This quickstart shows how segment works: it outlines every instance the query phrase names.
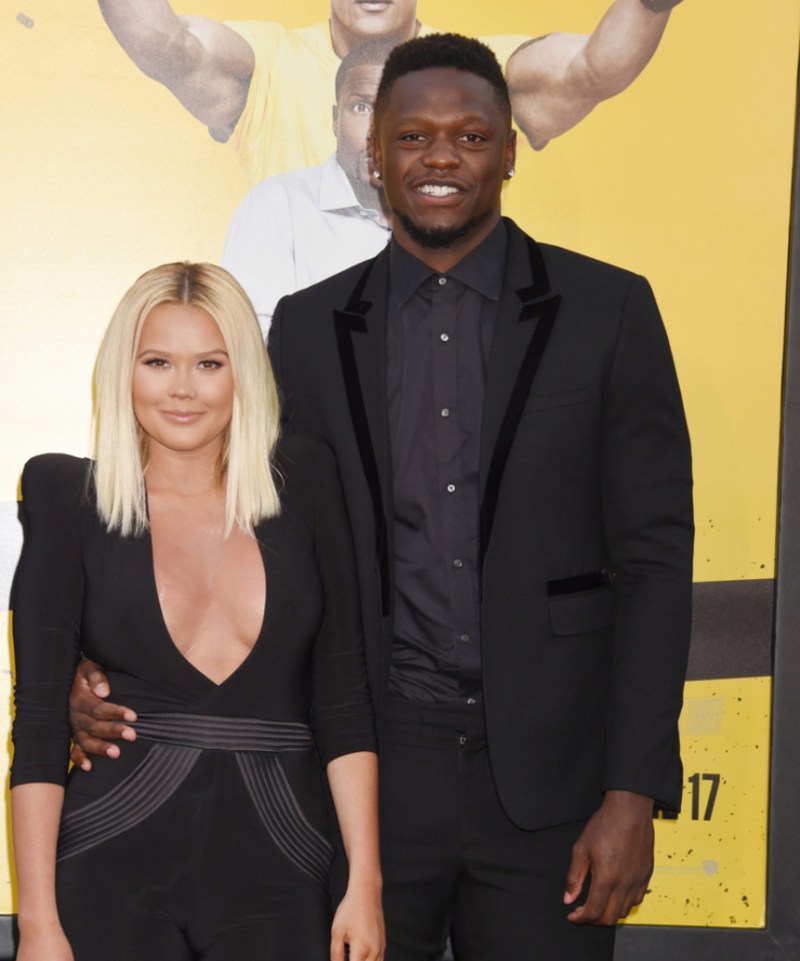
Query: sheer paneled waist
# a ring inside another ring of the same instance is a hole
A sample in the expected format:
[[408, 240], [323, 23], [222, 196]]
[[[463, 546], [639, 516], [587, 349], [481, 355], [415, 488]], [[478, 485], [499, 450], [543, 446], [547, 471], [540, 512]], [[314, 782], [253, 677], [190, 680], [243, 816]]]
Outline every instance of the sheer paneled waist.
[[182, 785], [205, 750], [232, 751], [252, 802], [264, 827], [275, 844], [294, 865], [325, 886], [333, 850], [328, 839], [310, 823], [299, 805], [280, 760], [280, 752], [312, 749], [314, 741], [310, 728], [303, 723], [171, 713], [140, 714], [135, 726], [139, 738], [155, 742], [135, 769], [106, 794], [62, 818], [57, 860], [77, 855], [131, 829], [155, 813]]

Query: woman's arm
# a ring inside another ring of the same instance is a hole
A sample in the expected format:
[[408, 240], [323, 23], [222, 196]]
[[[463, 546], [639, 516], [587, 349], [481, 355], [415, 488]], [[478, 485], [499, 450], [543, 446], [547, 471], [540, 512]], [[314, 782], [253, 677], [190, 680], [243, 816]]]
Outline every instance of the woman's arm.
[[350, 961], [382, 961], [385, 947], [385, 934], [381, 904], [382, 882], [379, 855], [378, 830], [378, 777], [377, 754], [363, 751], [337, 757], [327, 765], [327, 773], [348, 860], [349, 873], [347, 891], [336, 912], [331, 933], [331, 961], [345, 961], [344, 944], [348, 944]]
[[17, 961], [73, 961], [73, 954], [61, 926], [56, 905], [55, 890], [55, 871], [57, 839], [64, 794], [64, 787], [49, 783], [25, 783], [12, 788], [11, 796], [14, 854], [18, 891], [18, 919], [20, 934], [20, 943]]
[[21, 943], [17, 957], [23, 961], [72, 961], [72, 953], [60, 925], [56, 905], [55, 871], [57, 839], [68, 765], [69, 731], [67, 716], [68, 694], [80, 651], [80, 629], [84, 584], [79, 517], [89, 463], [62, 455], [45, 455], [29, 461], [23, 473], [21, 510], [25, 531], [23, 548], [12, 588], [16, 713], [13, 727], [14, 755], [11, 774], [12, 820], [18, 883]]

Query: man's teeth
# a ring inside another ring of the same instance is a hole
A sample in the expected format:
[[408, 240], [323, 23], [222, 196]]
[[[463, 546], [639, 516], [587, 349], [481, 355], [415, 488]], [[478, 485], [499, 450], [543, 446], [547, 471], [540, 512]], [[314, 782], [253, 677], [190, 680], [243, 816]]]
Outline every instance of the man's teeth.
[[428, 184], [422, 184], [417, 189], [421, 192], [433, 196], [442, 197], [454, 194], [459, 192], [458, 188], [452, 186]]

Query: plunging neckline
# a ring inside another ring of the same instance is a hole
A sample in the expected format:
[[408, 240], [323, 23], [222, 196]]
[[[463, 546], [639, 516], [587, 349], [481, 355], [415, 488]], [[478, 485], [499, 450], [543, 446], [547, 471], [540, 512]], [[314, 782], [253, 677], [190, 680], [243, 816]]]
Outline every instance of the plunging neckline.
[[[251, 659], [260, 643], [265, 630], [267, 619], [267, 605], [269, 585], [271, 579], [267, 566], [267, 560], [260, 540], [254, 530], [253, 535], [255, 539], [264, 572], [265, 585], [264, 608], [260, 627], [254, 643], [245, 657], [235, 669], [220, 682], [215, 681], [188, 659], [178, 647], [173, 638], [168, 627], [159, 596], [155, 570], [153, 543], [151, 530], [149, 525], [145, 532], [149, 555], [148, 568], [150, 583], [158, 612], [158, 616], [163, 633], [169, 646], [181, 662], [188, 667], [197, 675], [216, 688], [221, 688], [243, 669], [246, 663]], [[149, 503], [147, 503], [147, 512], [149, 521]]]

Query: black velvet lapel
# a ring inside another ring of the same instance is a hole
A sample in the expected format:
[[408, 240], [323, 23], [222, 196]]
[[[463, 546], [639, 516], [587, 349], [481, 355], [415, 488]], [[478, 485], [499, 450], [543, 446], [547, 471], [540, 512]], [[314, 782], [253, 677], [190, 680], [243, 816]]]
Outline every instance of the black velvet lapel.
[[481, 453], [480, 568], [483, 563], [490, 541], [502, 477], [521, 417], [555, 321], [561, 297], [551, 293], [543, 256], [537, 244], [507, 220], [509, 232], [508, 264], [505, 287], [490, 357], [482, 426]]
[[[350, 295], [344, 309], [333, 312], [339, 354], [350, 412], [359, 452], [372, 503], [383, 616], [389, 614], [391, 594], [390, 585], [389, 540], [382, 481], [386, 468], [389, 439], [385, 381], [385, 326], [386, 292], [388, 288], [388, 253], [384, 252], [369, 262]], [[370, 291], [376, 290], [375, 301], [363, 299], [368, 283]], [[376, 309], [368, 324], [366, 314], [377, 304]]]

